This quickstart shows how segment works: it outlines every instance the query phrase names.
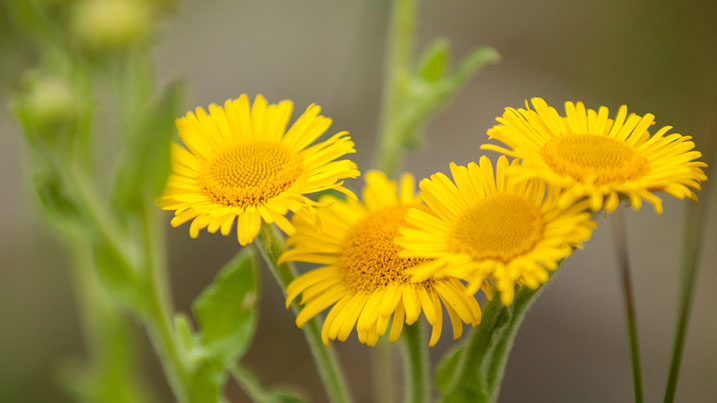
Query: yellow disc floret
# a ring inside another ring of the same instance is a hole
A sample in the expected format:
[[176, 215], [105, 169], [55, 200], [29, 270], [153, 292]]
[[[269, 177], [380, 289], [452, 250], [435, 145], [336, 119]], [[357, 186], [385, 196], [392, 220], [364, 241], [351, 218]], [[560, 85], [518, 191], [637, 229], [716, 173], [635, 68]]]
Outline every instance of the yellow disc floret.
[[302, 308], [295, 322], [300, 327], [323, 310], [330, 308], [322, 329], [322, 341], [328, 345], [331, 340], [345, 341], [355, 328], [360, 342], [372, 346], [388, 331], [390, 341], [395, 341], [400, 337], [404, 324], [413, 324], [423, 314], [432, 327], [429, 345], [434, 346], [440, 338], [445, 310], [450, 320], [454, 338], [461, 337], [464, 322], [475, 326], [480, 322], [481, 312], [476, 299], [456, 277], [446, 277], [439, 279], [428, 278], [414, 283], [407, 271], [432, 259], [401, 256], [402, 249], [395, 241], [400, 227], [408, 225], [405, 220], [408, 210], [427, 211], [415, 196], [413, 176], [404, 175], [399, 186], [396, 182], [389, 181], [383, 173], [373, 171], [367, 173], [362, 203], [355, 200], [339, 200], [331, 196], [325, 196], [320, 200], [323, 207], [316, 210], [316, 218], [305, 214], [295, 214], [292, 221], [298, 231], [287, 239], [288, 249], [278, 261], [299, 261], [324, 265], [304, 274], [292, 281], [286, 288], [287, 309], [299, 295]]
[[228, 236], [236, 225], [237, 241], [243, 246], [253, 241], [260, 231], [263, 223], [276, 225], [290, 235], [295, 229], [285, 215], [290, 212], [314, 208], [317, 203], [304, 195], [331, 189], [356, 197], [343, 186], [343, 179], [360, 176], [353, 161], [339, 158], [355, 151], [353, 142], [346, 132], [340, 132], [323, 141], [315, 141], [331, 126], [331, 119], [320, 115], [320, 107], [312, 105], [289, 127], [293, 104], [287, 100], [270, 105], [262, 95], [257, 96], [252, 106], [245, 94], [238, 98], [226, 100], [223, 107], [211, 104], [208, 113], [201, 107], [176, 120], [178, 135], [184, 146], [174, 143], [171, 148], [172, 172], [168, 179], [164, 194], [157, 202], [162, 209], [176, 211], [170, 225], [178, 226], [190, 221], [189, 233], [194, 239], [205, 227], [210, 234], [219, 231]]
[[476, 259], [493, 259], [506, 262], [529, 251], [541, 237], [543, 225], [539, 209], [524, 198], [510, 194], [497, 194], [481, 200], [471, 207], [460, 217], [456, 221], [452, 239], [454, 240], [456, 251], [470, 254]]
[[649, 168], [647, 159], [641, 155], [632, 147], [625, 143], [606, 136], [583, 134], [570, 134], [554, 138], [545, 144], [541, 150], [541, 154], [548, 165], [561, 175], [567, 175], [582, 183], [592, 177], [595, 184], [623, 183], [640, 177], [647, 173]]
[[400, 247], [394, 242], [400, 224], [404, 223], [405, 214], [411, 205], [387, 207], [372, 213], [354, 225], [347, 235], [343, 248], [339, 256], [337, 264], [347, 284], [356, 291], [373, 291], [391, 284], [404, 284], [409, 282], [409, 277], [404, 271], [424, 261], [426, 259], [399, 257]]
[[662, 211], [662, 201], [654, 192], [663, 192], [680, 199], [689, 198], [696, 200], [695, 190], [700, 190], [700, 182], [708, 180], [702, 169], [708, 165], [698, 160], [702, 154], [695, 150], [691, 137], [669, 132], [673, 127], [665, 126], [651, 134], [655, 116], [649, 113], [642, 116], [628, 112], [627, 107], [622, 105], [612, 119], [607, 108], [589, 109], [581, 102], [566, 102], [564, 116], [540, 98], [532, 98], [532, 108], [526, 101], [526, 109], [507, 108], [503, 116], [497, 118], [499, 124], [488, 130], [488, 136], [506, 145], [484, 144], [481, 148], [499, 152], [522, 161], [512, 174], [516, 182], [539, 179], [565, 190], [560, 204], [564, 209], [577, 200], [588, 199], [592, 211], [603, 210], [608, 213], [614, 211], [622, 200], [628, 200], [634, 209], [640, 209], [643, 200], [652, 204], [659, 215]]
[[411, 209], [406, 213], [406, 226], [401, 226], [395, 242], [404, 248], [399, 256], [427, 259], [409, 270], [413, 281], [419, 282], [431, 277], [437, 282], [446, 275], [467, 281], [469, 293], [484, 286], [487, 279], [500, 294], [501, 301], [506, 305], [512, 304], [516, 286], [526, 286], [534, 290], [549, 279], [549, 271], [557, 269], [559, 261], [565, 258], [590, 237], [594, 224], [591, 220], [587, 201], [582, 201], [566, 208], [559, 207], [560, 189], [536, 180], [517, 182], [510, 175], [520, 164], [515, 159], [510, 165], [506, 157], [500, 157], [494, 169], [490, 160], [483, 156], [479, 164], [471, 163], [466, 166], [450, 165], [452, 180], [440, 172], [420, 182], [421, 196], [427, 206], [427, 210]]
[[301, 174], [301, 159], [297, 154], [292, 155], [288, 148], [280, 143], [257, 140], [239, 145], [221, 153], [208, 161], [205, 170], [197, 179], [197, 183], [205, 194], [215, 203], [227, 206], [245, 207], [259, 205], [289, 189]]

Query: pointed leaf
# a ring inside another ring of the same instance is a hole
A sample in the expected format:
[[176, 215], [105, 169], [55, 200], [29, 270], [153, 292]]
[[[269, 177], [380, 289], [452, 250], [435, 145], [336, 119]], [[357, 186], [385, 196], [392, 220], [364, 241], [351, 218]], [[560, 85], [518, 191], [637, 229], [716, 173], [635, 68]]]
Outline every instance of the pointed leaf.
[[98, 235], [93, 241], [92, 246], [93, 260], [96, 267], [99, 279], [105, 285], [112, 296], [118, 300], [122, 304], [140, 309], [144, 306], [144, 298], [145, 294], [140, 291], [140, 281], [134, 267], [109, 239]]
[[452, 82], [454, 87], [460, 87], [470, 78], [478, 72], [484, 66], [491, 63], [497, 63], [500, 59], [499, 53], [494, 49], [490, 47], [482, 47], [474, 50], [464, 57], [452, 76]]
[[274, 403], [303, 403], [307, 401], [291, 389], [280, 387], [272, 388], [268, 388], [264, 386], [252, 370], [241, 364], [237, 363], [231, 368], [231, 372], [238, 383], [249, 397], [255, 402]]
[[257, 265], [253, 248], [244, 248], [232, 261], [222, 268], [212, 284], [202, 292], [193, 304], [193, 311], [200, 328], [199, 335], [199, 343], [207, 353], [220, 361], [225, 365], [239, 358], [247, 348], [253, 336], [257, 320], [256, 305], [258, 292], [256, 275]]
[[138, 127], [137, 132], [128, 137], [128, 141], [126, 153], [118, 169], [118, 176], [115, 181], [114, 200], [120, 207], [132, 209], [141, 205], [144, 201], [154, 199], [163, 191], [170, 171], [170, 144], [175, 132], [174, 121], [179, 112], [179, 106], [183, 87], [180, 82], [175, 82], [166, 91], [162, 97], [143, 111]]
[[418, 66], [419, 75], [428, 82], [434, 82], [440, 79], [449, 68], [450, 58], [450, 43], [444, 38], [438, 38], [429, 44], [420, 58]]

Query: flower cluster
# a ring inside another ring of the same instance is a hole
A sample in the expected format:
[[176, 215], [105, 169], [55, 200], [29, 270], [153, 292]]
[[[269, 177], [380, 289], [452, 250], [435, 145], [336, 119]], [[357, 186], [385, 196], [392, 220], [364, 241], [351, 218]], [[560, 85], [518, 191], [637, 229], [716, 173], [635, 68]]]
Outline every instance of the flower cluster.
[[[564, 117], [538, 97], [532, 100], [533, 109], [509, 109], [487, 133], [510, 148], [488, 143], [482, 148], [503, 153], [494, 166], [486, 156], [466, 166], [450, 165], [451, 178], [439, 172], [420, 182], [420, 193], [416, 195], [414, 177], [405, 173], [397, 184], [378, 171], [368, 171], [361, 201], [343, 186], [342, 180], [360, 175], [352, 161], [336, 159], [355, 151], [349, 137], [343, 132], [311, 146], [329, 127], [331, 120], [319, 115], [319, 107], [313, 105], [286, 131], [292, 105], [288, 100], [271, 106], [259, 95], [251, 108], [246, 96], [226, 102], [224, 108], [211, 104], [208, 114], [200, 108], [177, 121], [179, 135], [187, 149], [177, 145], [173, 148], [173, 173], [159, 205], [175, 211], [174, 227], [192, 219], [190, 233], [194, 238], [202, 228], [228, 235], [236, 221], [239, 244], [245, 245], [253, 241], [263, 223], [276, 223], [288, 236], [280, 262], [304, 262], [321, 265], [295, 279], [287, 288], [287, 309], [296, 298], [303, 307], [296, 320], [299, 327], [323, 311], [330, 308], [322, 329], [322, 341], [346, 340], [355, 327], [360, 342], [373, 346], [387, 331], [392, 342], [423, 314], [433, 328], [429, 344], [436, 345], [441, 333], [444, 308], [452, 325], [454, 339], [461, 336], [464, 324], [477, 325], [482, 315], [475, 294], [481, 289], [489, 299], [496, 290], [503, 304], [511, 305], [517, 287], [537, 288], [548, 280], [550, 271], [590, 238], [593, 229], [592, 212], [602, 210], [608, 213], [616, 209], [622, 197], [638, 210], [645, 199], [660, 213], [662, 209], [657, 190], [678, 198], [696, 198], [693, 192], [705, 178], [699, 156], [688, 136], [669, 134], [670, 126], [650, 134], [654, 115], [628, 115], [624, 106], [612, 120], [606, 108], [586, 109], [582, 103], [566, 102]], [[329, 189], [347, 194], [346, 199], [326, 194], [315, 202], [304, 195]]]

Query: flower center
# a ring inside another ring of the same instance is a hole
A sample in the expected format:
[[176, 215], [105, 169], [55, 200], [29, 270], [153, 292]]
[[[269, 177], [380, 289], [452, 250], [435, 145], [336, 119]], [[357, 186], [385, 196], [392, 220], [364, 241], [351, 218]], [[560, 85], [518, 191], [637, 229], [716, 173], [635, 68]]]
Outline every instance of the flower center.
[[410, 279], [405, 270], [425, 261], [427, 259], [415, 258], [405, 258], [399, 257], [400, 247], [393, 241], [398, 234], [398, 229], [401, 224], [405, 224], [404, 220], [406, 213], [410, 207], [419, 207], [418, 205], [389, 206], [374, 212], [354, 225], [349, 231], [337, 263], [347, 284], [356, 291], [373, 291], [393, 283], [408, 283]]
[[265, 203], [269, 199], [282, 193], [292, 186], [301, 174], [301, 160], [299, 156], [290, 152], [282, 143], [257, 140], [251, 142], [240, 144], [217, 155], [207, 161], [204, 172], [197, 179], [199, 185], [202, 190], [213, 202], [226, 206], [248, 207]]
[[548, 165], [561, 175], [568, 175], [581, 182], [593, 176], [595, 184], [621, 183], [637, 178], [645, 174], [649, 168], [647, 159], [641, 155], [631, 146], [621, 141], [609, 137], [598, 135], [571, 134], [553, 138], [547, 143], [540, 152]]
[[457, 220], [453, 233], [453, 246], [459, 252], [472, 254], [476, 260], [487, 259], [496, 259], [506, 262], [525, 253], [533, 247], [542, 235], [543, 223], [539, 209], [521, 197], [508, 194], [497, 194], [481, 200], [467, 211]]

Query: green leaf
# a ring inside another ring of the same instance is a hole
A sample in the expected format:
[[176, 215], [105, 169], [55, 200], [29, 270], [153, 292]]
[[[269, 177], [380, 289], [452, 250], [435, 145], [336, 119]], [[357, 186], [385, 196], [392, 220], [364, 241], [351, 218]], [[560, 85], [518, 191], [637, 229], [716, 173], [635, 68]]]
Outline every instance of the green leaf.
[[452, 378], [459, 361], [462, 350], [463, 342], [453, 347], [450, 351], [446, 352], [437, 365], [435, 376], [437, 389], [442, 393], [446, 393], [449, 389]]
[[128, 142], [124, 157], [119, 165], [113, 195], [115, 203], [123, 209], [133, 210], [141, 206], [147, 200], [151, 200], [158, 196], [164, 189], [170, 170], [170, 144], [175, 132], [174, 121], [179, 112], [179, 104], [182, 97], [182, 86], [179, 82], [175, 82], [167, 89], [162, 97], [147, 107], [140, 115], [140, 119], [135, 133], [128, 136]]
[[32, 184], [41, 206], [49, 221], [59, 229], [64, 230], [73, 230], [82, 222], [83, 217], [75, 202], [70, 195], [66, 193], [66, 188], [61, 184], [59, 179], [55, 173], [48, 170], [41, 170], [32, 175]]
[[253, 336], [257, 320], [256, 305], [258, 297], [257, 276], [257, 265], [253, 248], [244, 248], [238, 255], [221, 270], [214, 281], [193, 303], [193, 311], [200, 328], [199, 337], [199, 343], [208, 355], [214, 357], [226, 365], [238, 359], [246, 350]]
[[99, 279], [107, 288], [111, 295], [124, 305], [139, 309], [144, 307], [144, 294], [141, 290], [139, 277], [131, 263], [127, 261], [125, 255], [121, 253], [113, 242], [105, 237], [98, 235], [92, 241], [92, 252], [94, 263], [96, 267]]
[[466, 56], [454, 72], [446, 71], [449, 65], [450, 49], [448, 42], [444, 40], [437, 40], [425, 51], [419, 66], [418, 74], [414, 75], [408, 82], [405, 99], [398, 114], [399, 129], [401, 144], [407, 149], [417, 149], [423, 146], [422, 128], [440, 109], [448, 105], [455, 95], [465, 83], [485, 65], [499, 60], [499, 55], [494, 49], [487, 47], [476, 49]]
[[194, 302], [192, 308], [200, 330], [197, 335], [193, 335], [187, 318], [182, 316], [175, 317], [176, 330], [185, 347], [191, 340], [191, 355], [194, 360], [190, 376], [192, 401], [219, 401], [222, 387], [226, 379], [226, 370], [229, 365], [241, 357], [246, 350], [254, 334], [257, 318], [256, 304], [258, 293], [257, 273], [258, 269], [253, 248], [244, 248], [237, 256], [220, 270], [213, 283], [206, 288]]
[[242, 364], [237, 363], [231, 369], [231, 373], [244, 391], [253, 401], [265, 403], [304, 403], [308, 401], [291, 389], [278, 387], [269, 389], [265, 387], [251, 370]]
[[448, 70], [450, 61], [450, 43], [444, 38], [438, 38], [431, 42], [421, 56], [418, 65], [419, 76], [428, 82], [435, 82], [442, 78], [445, 72]]
[[451, 79], [453, 86], [457, 89], [464, 84], [467, 80], [473, 76], [486, 65], [500, 61], [500, 55], [496, 50], [490, 47], [481, 47], [470, 52], [461, 62], [456, 69]]
[[177, 313], [174, 318], [174, 322], [175, 330], [180, 346], [187, 352], [193, 350], [193, 332], [191, 323], [189, 318], [183, 313]]

